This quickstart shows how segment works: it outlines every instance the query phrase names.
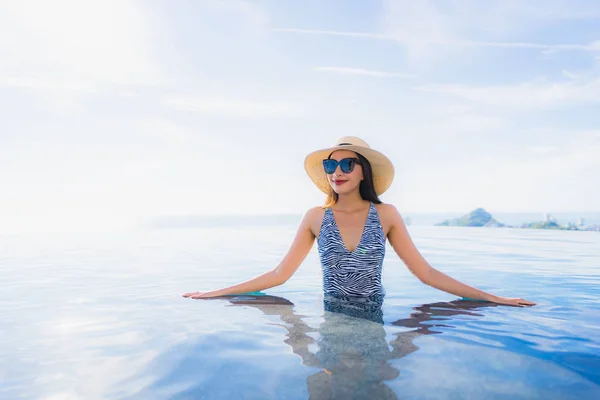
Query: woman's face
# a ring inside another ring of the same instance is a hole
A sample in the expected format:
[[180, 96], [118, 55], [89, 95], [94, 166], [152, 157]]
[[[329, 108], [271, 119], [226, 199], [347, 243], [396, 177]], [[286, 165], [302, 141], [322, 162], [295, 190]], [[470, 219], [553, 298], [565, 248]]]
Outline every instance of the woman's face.
[[[327, 175], [329, 183], [334, 191], [339, 195], [346, 194], [358, 189], [359, 185], [363, 178], [363, 173], [361, 165], [353, 162], [355, 166], [351, 172], [346, 172], [342, 171], [342, 166], [338, 165], [333, 173]], [[332, 153], [330, 159], [335, 160], [339, 162], [345, 159], [357, 159], [356, 153], [346, 150], [339, 150]]]

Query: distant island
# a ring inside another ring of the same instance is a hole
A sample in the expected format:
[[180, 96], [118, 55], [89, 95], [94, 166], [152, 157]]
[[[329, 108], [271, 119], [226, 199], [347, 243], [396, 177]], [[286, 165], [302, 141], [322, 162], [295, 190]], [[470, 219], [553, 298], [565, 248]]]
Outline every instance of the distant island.
[[459, 218], [444, 221], [434, 225], [439, 226], [450, 226], [473, 227], [505, 227], [506, 225], [499, 222], [494, 219], [490, 213], [486, 211], [482, 208], [477, 208], [477, 209]]
[[588, 231], [600, 231], [600, 225], [585, 225], [582, 219], [578, 224], [570, 223], [567, 225], [561, 225], [549, 214], [547, 214], [545, 220], [541, 221], [526, 223], [519, 226], [512, 226], [504, 224], [494, 219], [492, 215], [483, 208], [478, 208], [458, 218], [446, 220], [442, 222], [435, 224], [435, 226], [479, 227], [501, 227], [510, 228], [533, 229], [565, 230]]

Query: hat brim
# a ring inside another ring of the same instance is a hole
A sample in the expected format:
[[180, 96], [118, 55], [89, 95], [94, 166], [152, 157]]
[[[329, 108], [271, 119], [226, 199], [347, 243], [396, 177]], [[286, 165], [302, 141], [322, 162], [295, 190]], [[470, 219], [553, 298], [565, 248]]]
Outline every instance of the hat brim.
[[361, 146], [349, 145], [343, 145], [326, 148], [314, 151], [307, 155], [304, 162], [304, 166], [305, 170], [315, 185], [324, 193], [328, 194], [330, 190], [330, 185], [323, 167], [322, 160], [326, 159], [332, 152], [339, 150], [345, 150], [352, 151], [361, 155], [368, 160], [372, 168], [374, 188], [377, 195], [380, 195], [387, 191], [391, 185], [395, 174], [395, 169], [393, 164], [389, 158], [379, 151]]

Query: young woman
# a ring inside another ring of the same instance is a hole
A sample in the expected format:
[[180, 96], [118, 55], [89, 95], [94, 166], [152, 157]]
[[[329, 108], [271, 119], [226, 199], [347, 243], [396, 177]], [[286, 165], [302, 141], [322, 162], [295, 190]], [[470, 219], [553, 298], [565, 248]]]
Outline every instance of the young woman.
[[389, 188], [394, 178], [394, 165], [384, 154], [371, 148], [365, 141], [356, 137], [343, 137], [332, 147], [312, 152], [305, 159], [304, 166], [307, 173], [316, 186], [328, 196], [325, 205], [312, 208], [305, 215], [288, 252], [277, 267], [250, 280], [228, 287], [212, 291], [185, 293], [184, 297], [196, 299], [259, 291], [281, 285], [292, 276], [308, 254], [316, 238], [323, 274], [323, 288], [325, 296], [373, 299], [381, 299], [386, 295], [381, 280], [386, 240], [413, 274], [423, 283], [456, 296], [515, 306], [528, 306], [536, 303], [523, 299], [503, 297], [484, 292], [453, 279], [429, 265], [415, 246], [398, 211], [392, 204], [383, 204], [378, 197]]

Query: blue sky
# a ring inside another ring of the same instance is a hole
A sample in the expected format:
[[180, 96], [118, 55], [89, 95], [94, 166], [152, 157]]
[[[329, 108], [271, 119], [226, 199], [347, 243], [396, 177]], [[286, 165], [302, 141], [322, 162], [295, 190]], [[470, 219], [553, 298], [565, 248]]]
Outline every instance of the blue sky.
[[547, 1], [541, 9], [538, 1], [292, 1], [274, 0], [180, 1], [112, 1], [84, 2], [59, 0], [52, 2], [11, 2], [0, 9], [0, 25], [15, 34], [0, 36], [0, 105], [4, 113], [0, 125], [0, 219], [3, 231], [39, 229], [128, 226], [147, 217], [169, 214], [301, 213], [324, 200], [305, 174], [301, 164], [307, 152], [330, 145], [341, 135], [356, 135], [387, 153], [397, 166], [396, 181], [382, 199], [396, 205], [403, 212], [467, 212], [478, 206], [492, 211], [598, 211], [600, 198], [600, 7], [596, 1]]

